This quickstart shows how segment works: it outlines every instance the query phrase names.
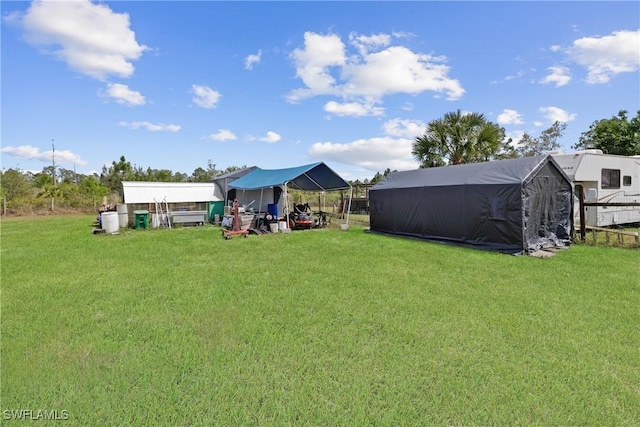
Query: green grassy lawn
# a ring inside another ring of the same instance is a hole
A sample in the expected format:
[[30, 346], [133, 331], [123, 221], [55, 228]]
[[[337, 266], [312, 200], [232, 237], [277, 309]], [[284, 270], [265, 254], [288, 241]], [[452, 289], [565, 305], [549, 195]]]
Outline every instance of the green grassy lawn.
[[[640, 248], [640, 244], [633, 233], [640, 233], [640, 228], [636, 227], [624, 227], [626, 228], [614, 229], [610, 232], [602, 230], [587, 230], [584, 242], [580, 242], [580, 244], [596, 245], [601, 246], [605, 245], [608, 246], [613, 246], [631, 248]], [[616, 233], [616, 231], [621, 231], [624, 233]], [[578, 239], [580, 238], [578, 233]]]
[[576, 245], [550, 259], [513, 256], [367, 233], [360, 228], [315, 230], [223, 240], [219, 228], [209, 226], [164, 230], [133, 230], [110, 236], [92, 234], [93, 216], [9, 219], [1, 222], [1, 419], [11, 410], [65, 410], [72, 424], [89, 425], [567, 425], [575, 426], [640, 425], [640, 254], [637, 250]]

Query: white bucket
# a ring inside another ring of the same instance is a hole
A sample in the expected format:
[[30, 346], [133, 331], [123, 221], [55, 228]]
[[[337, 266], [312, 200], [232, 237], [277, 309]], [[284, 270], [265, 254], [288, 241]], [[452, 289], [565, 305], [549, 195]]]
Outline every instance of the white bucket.
[[129, 220], [128, 217], [128, 209], [126, 204], [120, 204], [116, 206], [118, 207], [117, 208], [119, 227], [122, 228], [126, 228], [128, 225]]
[[216, 224], [220, 224], [220, 215], [218, 214], [214, 214], [214, 223]]
[[271, 233], [277, 233], [278, 231], [278, 223], [270, 223], [269, 225]]
[[285, 221], [279, 221], [278, 224], [279, 229], [281, 232], [285, 232], [283, 231], [288, 228], [287, 226], [287, 222]]
[[106, 233], [112, 234], [118, 232], [118, 228], [119, 224], [118, 219], [118, 212], [103, 212], [101, 216], [102, 225], [102, 229], [104, 229]]

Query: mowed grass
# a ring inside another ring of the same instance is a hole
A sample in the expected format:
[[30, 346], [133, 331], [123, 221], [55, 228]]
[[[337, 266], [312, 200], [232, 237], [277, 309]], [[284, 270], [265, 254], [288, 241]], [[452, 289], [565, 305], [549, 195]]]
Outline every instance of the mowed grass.
[[129, 231], [113, 236], [91, 234], [93, 216], [4, 219], [1, 225], [1, 410], [67, 410], [70, 423], [84, 425], [449, 425], [640, 425], [640, 255], [639, 250], [574, 246], [550, 259], [519, 257], [368, 233], [354, 226], [348, 231], [329, 229], [223, 240], [219, 228], [208, 226], [167, 230]]

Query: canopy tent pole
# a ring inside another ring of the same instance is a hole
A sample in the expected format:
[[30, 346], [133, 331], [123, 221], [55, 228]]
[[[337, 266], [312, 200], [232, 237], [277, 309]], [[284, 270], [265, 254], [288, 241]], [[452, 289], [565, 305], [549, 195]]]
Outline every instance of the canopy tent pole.
[[349, 217], [351, 206], [352, 197], [353, 193], [353, 188], [350, 184], [350, 194], [348, 206], [346, 218], [346, 223], [348, 226], [349, 222]]
[[283, 207], [284, 207], [285, 214], [284, 216], [287, 223], [288, 225], [288, 216], [290, 212], [289, 205], [287, 189], [287, 185], [289, 181], [286, 181], [283, 185], [284, 189], [285, 203]]
[[[260, 200], [258, 208], [258, 212], [256, 222], [256, 227], [260, 229], [259, 225], [261, 217], [261, 209], [263, 197], [263, 193], [264, 189], [263, 187], [261, 190]], [[263, 223], [266, 223], [266, 218], [264, 222], [263, 220]]]

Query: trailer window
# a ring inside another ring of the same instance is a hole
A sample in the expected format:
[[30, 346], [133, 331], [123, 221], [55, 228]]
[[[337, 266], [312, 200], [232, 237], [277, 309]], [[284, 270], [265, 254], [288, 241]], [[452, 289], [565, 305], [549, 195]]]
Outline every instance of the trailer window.
[[616, 189], [620, 188], [620, 170], [614, 169], [602, 169], [601, 178], [601, 189]]
[[623, 186], [631, 186], [632, 181], [631, 176], [623, 176]]

